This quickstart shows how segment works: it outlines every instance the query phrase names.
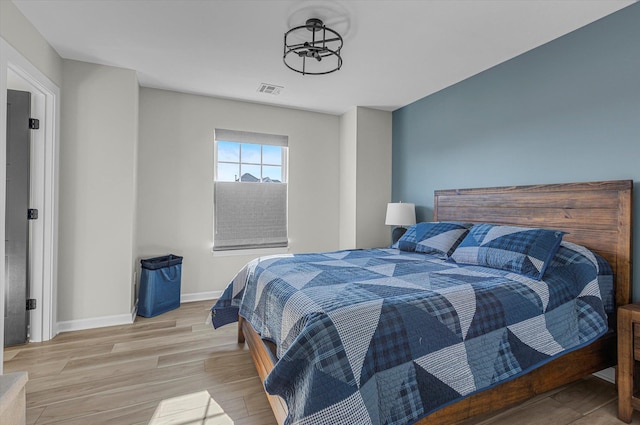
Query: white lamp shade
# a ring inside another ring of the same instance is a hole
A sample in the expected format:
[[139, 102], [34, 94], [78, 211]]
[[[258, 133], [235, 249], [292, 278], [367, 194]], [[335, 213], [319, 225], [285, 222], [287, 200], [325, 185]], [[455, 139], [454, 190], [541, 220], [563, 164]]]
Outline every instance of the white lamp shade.
[[405, 226], [412, 225], [416, 223], [415, 211], [415, 205], [412, 203], [388, 203], [387, 207], [385, 223], [387, 225], [400, 226]]

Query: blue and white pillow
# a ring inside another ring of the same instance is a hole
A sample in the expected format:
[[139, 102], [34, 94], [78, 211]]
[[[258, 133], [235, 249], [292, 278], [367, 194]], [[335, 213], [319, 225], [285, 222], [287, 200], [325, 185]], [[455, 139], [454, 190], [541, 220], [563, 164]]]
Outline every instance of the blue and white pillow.
[[605, 313], [610, 314], [615, 312], [614, 285], [613, 272], [610, 265], [603, 257], [583, 246], [579, 245], [563, 240], [556, 254], [550, 263], [545, 277], [545, 282], [552, 286], [556, 280], [576, 279], [582, 282], [591, 282], [597, 279], [601, 299], [604, 305]]
[[405, 251], [412, 251], [434, 255], [446, 260], [454, 251], [459, 244], [465, 237], [472, 225], [469, 223], [447, 222], [421, 222], [410, 227], [398, 241], [398, 249]]
[[469, 232], [450, 257], [457, 263], [470, 264], [500, 269], [517, 273], [540, 280], [549, 264], [558, 250], [565, 232], [545, 229], [495, 225], [491, 224], [479, 224], [472, 227]]

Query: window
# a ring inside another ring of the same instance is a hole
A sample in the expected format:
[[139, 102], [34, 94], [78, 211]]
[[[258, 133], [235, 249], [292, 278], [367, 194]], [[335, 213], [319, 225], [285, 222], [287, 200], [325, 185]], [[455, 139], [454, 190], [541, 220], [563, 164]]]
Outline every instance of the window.
[[287, 161], [288, 137], [284, 136], [219, 129], [215, 129], [214, 166], [214, 251], [259, 248], [286, 247], [288, 243], [287, 232]]
[[283, 158], [285, 150], [282, 146], [276, 146], [244, 143], [223, 141], [217, 141], [217, 168], [216, 181], [235, 182], [241, 181], [242, 182], [286, 183], [283, 174]]

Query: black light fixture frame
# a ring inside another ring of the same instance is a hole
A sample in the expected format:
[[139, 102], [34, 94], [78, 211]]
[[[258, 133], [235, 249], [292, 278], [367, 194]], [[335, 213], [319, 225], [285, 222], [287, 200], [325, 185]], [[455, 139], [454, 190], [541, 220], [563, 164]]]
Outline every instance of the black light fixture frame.
[[[284, 50], [283, 61], [288, 68], [304, 75], [322, 75], [331, 73], [339, 70], [342, 66], [343, 61], [340, 52], [343, 45], [343, 40], [339, 33], [325, 26], [322, 20], [315, 18], [311, 18], [307, 20], [305, 25], [292, 28], [284, 34]], [[306, 62], [307, 58], [317, 60], [319, 63], [322, 59], [332, 56], [337, 59], [337, 66], [331, 70], [319, 72], [306, 71]], [[288, 38], [291, 34], [302, 30], [307, 30], [311, 32], [311, 40], [302, 43], [292, 44], [288, 44]], [[302, 59], [302, 68], [298, 69], [288, 63], [287, 58], [291, 58], [296, 56]], [[337, 48], [330, 45], [333, 43], [337, 44]]]

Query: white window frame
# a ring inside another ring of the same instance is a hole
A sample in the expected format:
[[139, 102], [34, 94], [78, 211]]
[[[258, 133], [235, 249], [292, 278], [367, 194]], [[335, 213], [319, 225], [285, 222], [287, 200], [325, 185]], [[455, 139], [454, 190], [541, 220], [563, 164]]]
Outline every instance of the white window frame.
[[[212, 251], [217, 255], [230, 255], [268, 252], [273, 253], [288, 252], [288, 137], [286, 136], [221, 129], [216, 129], [214, 137], [214, 170], [213, 189], [214, 193], [213, 224], [213, 242]], [[273, 164], [263, 163], [263, 150], [261, 146], [260, 163], [242, 162], [241, 151], [237, 162], [233, 161], [218, 161], [218, 142], [232, 142], [241, 144], [268, 145], [283, 147], [281, 164]], [[240, 227], [237, 232], [229, 231], [219, 233], [219, 219], [229, 224], [244, 211], [256, 211], [255, 207], [251, 208], [246, 206], [254, 204], [271, 205], [276, 214], [255, 215], [247, 220], [248, 227]], [[218, 181], [218, 167], [219, 163], [238, 164], [238, 174], [235, 181]], [[259, 182], [240, 182], [243, 165], [260, 165]], [[263, 166], [282, 166], [281, 182], [262, 182], [263, 176]], [[226, 199], [232, 199], [235, 195], [235, 185], [238, 185], [238, 198], [233, 202], [239, 202], [233, 214], [228, 212], [234, 208], [225, 208], [221, 211], [216, 203], [222, 195]], [[260, 201], [259, 196], [269, 196], [268, 191], [277, 197], [284, 198], [284, 211], [280, 210], [279, 202], [272, 203]], [[280, 212], [284, 215], [284, 230], [281, 218], [274, 223], [269, 217], [281, 217]], [[217, 234], [222, 241], [216, 245]], [[255, 231], [256, 238], [251, 240]]]

